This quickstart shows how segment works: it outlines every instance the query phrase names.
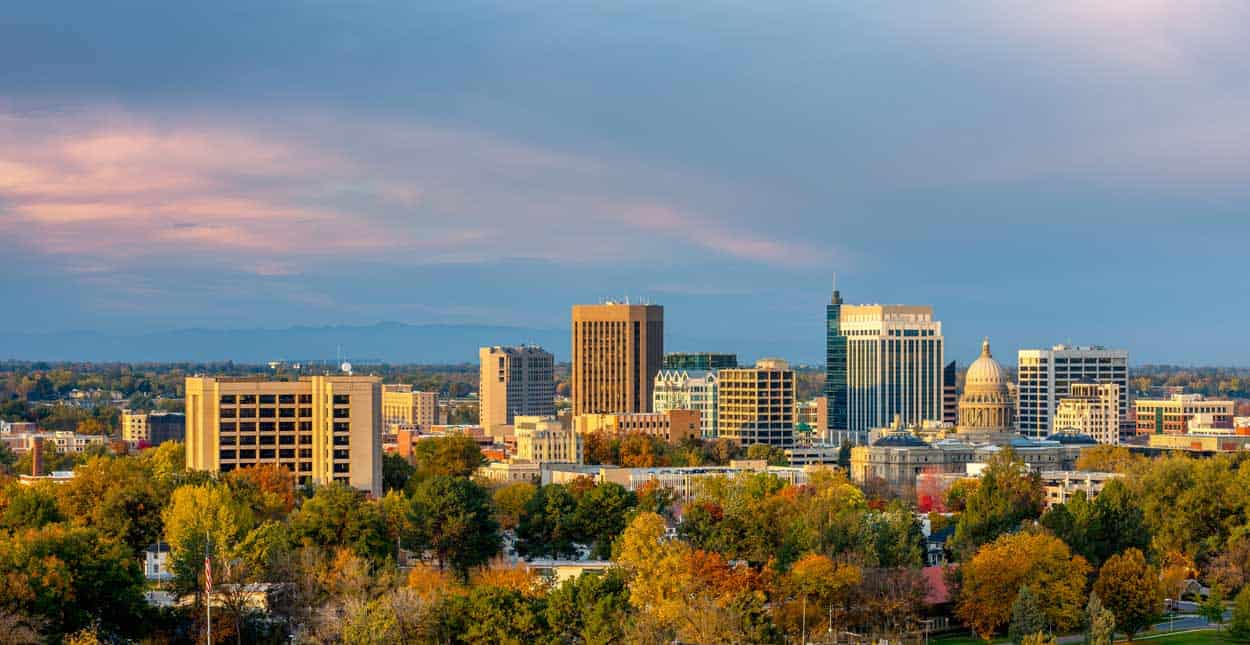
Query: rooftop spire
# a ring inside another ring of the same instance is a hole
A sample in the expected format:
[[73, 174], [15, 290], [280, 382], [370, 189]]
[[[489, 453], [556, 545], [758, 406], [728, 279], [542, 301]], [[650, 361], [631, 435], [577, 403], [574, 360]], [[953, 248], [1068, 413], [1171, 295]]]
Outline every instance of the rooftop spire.
[[987, 335], [983, 340], [981, 352], [980, 356], [985, 357], [992, 357], [990, 349], [990, 345], [989, 340]]
[[837, 285], [837, 273], [834, 271], [832, 281], [832, 291], [831, 304], [842, 304], [842, 300]]

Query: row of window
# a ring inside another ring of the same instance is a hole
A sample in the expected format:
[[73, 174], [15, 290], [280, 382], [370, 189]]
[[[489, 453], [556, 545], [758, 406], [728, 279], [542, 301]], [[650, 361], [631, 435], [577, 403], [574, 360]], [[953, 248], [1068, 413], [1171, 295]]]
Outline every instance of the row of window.
[[[262, 394], [258, 395], [250, 394], [235, 395], [231, 394], [220, 395], [219, 402], [223, 404], [240, 404], [244, 405], [255, 404], [272, 404], [276, 403], [287, 404], [293, 404], [297, 402], [301, 404], [312, 404], [312, 394]], [[332, 396], [331, 400], [334, 405], [345, 405], [350, 403], [350, 395], [344, 394], [337, 394]]]
[[[218, 428], [222, 433], [245, 432], [271, 432], [276, 430], [280, 432], [292, 432], [298, 430], [302, 432], [308, 432], [312, 430], [312, 422], [306, 421], [295, 422], [291, 421], [274, 422], [270, 421], [262, 421], [258, 422], [248, 421], [237, 422], [231, 421], [221, 421]], [[332, 427], [332, 433], [350, 433], [351, 426], [350, 422], [333, 422]]]

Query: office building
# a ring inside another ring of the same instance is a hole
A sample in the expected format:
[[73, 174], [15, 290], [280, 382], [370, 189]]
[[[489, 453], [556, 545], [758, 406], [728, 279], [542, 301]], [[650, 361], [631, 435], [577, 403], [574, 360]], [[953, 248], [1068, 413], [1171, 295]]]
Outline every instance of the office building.
[[492, 437], [506, 434], [504, 427], [512, 425], [517, 415], [545, 417], [555, 415], [554, 356], [539, 346], [484, 346], [479, 350], [480, 370], [480, 407], [479, 422]]
[[679, 370], [706, 371], [738, 367], [737, 354], [717, 353], [664, 353], [662, 368], [666, 370]]
[[123, 408], [120, 417], [122, 439], [131, 447], [157, 446], [167, 441], [182, 441], [185, 433], [185, 414], [166, 411], [141, 412]]
[[1128, 422], [1128, 352], [1096, 346], [1079, 346], [1057, 345], [1049, 349], [1026, 349], [1018, 351], [1018, 391], [1017, 414], [1020, 433], [1028, 437], [1043, 437], [1055, 431], [1054, 417], [1059, 400], [1069, 396], [1071, 383], [1115, 383], [1119, 388], [1118, 412], [1121, 425], [1121, 434], [1131, 433], [1131, 426]]
[[653, 411], [660, 413], [672, 410], [694, 410], [700, 413], [701, 424], [700, 435], [706, 439], [716, 438], [718, 434], [718, 378], [716, 372], [708, 371], [677, 369], [664, 369], [657, 374], [653, 388]]
[[760, 443], [788, 448], [794, 446], [795, 376], [785, 361], [778, 359], [762, 359], [752, 368], [723, 369], [719, 372], [718, 429], [720, 437], [731, 439], [744, 446]]
[[827, 431], [828, 426], [827, 419], [827, 400], [824, 395], [807, 401], [796, 401], [794, 418], [796, 431], [796, 440], [805, 439], [807, 443], [826, 443], [828, 438]]
[[1090, 436], [1100, 443], [1115, 445], [1120, 443], [1119, 386], [1114, 383], [1074, 383], [1069, 386], [1069, 396], [1060, 399], [1056, 411], [1054, 424], [1058, 429], [1072, 431]]
[[411, 384], [385, 384], [382, 390], [382, 421], [385, 426], [415, 426], [425, 430], [438, 423], [438, 408], [437, 393], [430, 391], [414, 390]]
[[[926, 306], [886, 305], [845, 305], [836, 291], [827, 318], [837, 315], [837, 321], [828, 320], [827, 378], [832, 382], [826, 394], [830, 399], [829, 422], [834, 428], [834, 439], [864, 444], [869, 430], [890, 424], [897, 418], [905, 425], [942, 420], [944, 412], [944, 342], [941, 323], [933, 318], [933, 308]], [[845, 381], [845, 406], [839, 402], [840, 381]], [[844, 417], [843, 428], [837, 427]]]
[[827, 440], [840, 445], [844, 443], [855, 443], [856, 435], [851, 434], [848, 424], [847, 353], [847, 339], [841, 332], [841, 309], [843, 302], [837, 287], [835, 282], [830, 302], [826, 307], [826, 377], [824, 387], [824, 395], [826, 399], [826, 432]]
[[600, 305], [574, 305], [572, 309], [572, 369], [571, 376], [572, 410], [574, 415], [651, 412], [654, 379], [661, 366], [663, 354], [663, 307], [658, 305], [636, 305], [608, 302]]
[[367, 376], [305, 376], [296, 381], [271, 381], [260, 378], [189, 377], [186, 381], [186, 451], [187, 469], [220, 472], [266, 463], [291, 470], [301, 483], [322, 484], [341, 482], [376, 495], [381, 495], [382, 470], [381, 413], [382, 386], [378, 378]]
[[1199, 415], [1203, 415], [1203, 424], [1206, 428], [1232, 430], [1234, 426], [1235, 402], [1230, 400], [1207, 400], [1200, 394], [1178, 394], [1166, 399], [1138, 399], [1134, 401], [1136, 421], [1136, 433], [1140, 435], [1157, 434], [1186, 434], [1190, 432], [1192, 424]]
[[675, 409], [662, 412], [610, 414], [586, 414], [575, 417], [574, 423], [578, 433], [585, 434], [600, 432], [612, 436], [617, 437], [633, 434], [643, 434], [671, 443], [677, 443], [689, 438], [698, 438], [701, 432], [701, 416], [698, 411]]
[[943, 370], [943, 404], [941, 421], [953, 425], [957, 423], [958, 419], [957, 415], [958, 409], [957, 374], [957, 368], [955, 360], [947, 364]]
[[514, 420], [514, 433], [516, 442], [515, 459], [540, 463], [584, 463], [583, 437], [559, 417], [517, 416]]

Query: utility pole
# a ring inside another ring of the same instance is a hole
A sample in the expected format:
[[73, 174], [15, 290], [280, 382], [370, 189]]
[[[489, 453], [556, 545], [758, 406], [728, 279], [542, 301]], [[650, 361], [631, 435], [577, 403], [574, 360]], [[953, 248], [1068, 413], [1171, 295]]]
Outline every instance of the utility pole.
[[212, 583], [211, 576], [210, 543], [211, 537], [206, 529], [205, 558], [205, 587], [206, 601], [205, 605], [206, 613], [206, 641], [207, 645], [212, 645], [211, 624], [211, 587]]

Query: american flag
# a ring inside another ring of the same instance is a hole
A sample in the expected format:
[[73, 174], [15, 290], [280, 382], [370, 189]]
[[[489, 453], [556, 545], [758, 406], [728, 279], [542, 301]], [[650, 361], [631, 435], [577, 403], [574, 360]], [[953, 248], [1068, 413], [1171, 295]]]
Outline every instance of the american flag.
[[211, 560], [207, 554], [204, 561], [205, 583], [205, 589], [206, 593], [211, 593], [212, 579], [212, 575]]

